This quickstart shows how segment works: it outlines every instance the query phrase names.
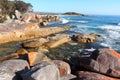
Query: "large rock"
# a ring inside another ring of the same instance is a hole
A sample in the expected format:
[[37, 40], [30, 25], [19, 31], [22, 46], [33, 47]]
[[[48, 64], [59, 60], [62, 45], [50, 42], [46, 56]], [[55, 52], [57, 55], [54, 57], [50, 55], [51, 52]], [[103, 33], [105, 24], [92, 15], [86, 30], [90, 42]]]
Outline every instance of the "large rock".
[[28, 56], [28, 61], [31, 67], [32, 66], [33, 66], [43, 61], [50, 61], [51, 59], [46, 56], [46, 55], [41, 52], [37, 53], [39, 52], [30, 52], [26, 55]]
[[0, 43], [5, 43], [15, 41], [25, 40], [30, 39], [41, 37], [44, 37], [48, 35], [60, 32], [67, 30], [71, 29], [70, 28], [69, 26], [63, 27], [55, 27], [51, 28], [53, 27], [49, 28], [45, 28], [37, 29], [39, 28], [35, 29], [33, 29], [30, 25], [29, 29], [31, 30], [26, 29], [28, 30], [23, 30], [19, 28], [21, 30], [10, 30], [12, 29], [8, 30], [7, 28], [7, 32], [2, 31], [4, 30], [3, 26], [2, 29], [0, 26], [0, 32], [1, 30], [0, 37]]
[[44, 46], [50, 48], [54, 48], [58, 46], [68, 42], [72, 40], [67, 36], [69, 35], [66, 34], [58, 34], [54, 36], [49, 38], [49, 42], [45, 43]]
[[56, 65], [50, 62], [42, 62], [38, 64], [31, 68], [31, 70], [30, 70], [25, 74], [23, 74], [23, 80], [60, 80], [60, 76], [59, 71], [57, 67], [58, 66], [54, 66]]
[[23, 47], [32, 48], [40, 47], [41, 46], [45, 43], [49, 41], [48, 40], [44, 38], [39, 38], [41, 39], [34, 39], [25, 41], [22, 43]]
[[33, 48], [40, 47], [53, 48], [65, 43], [71, 41], [71, 40], [72, 39], [68, 38], [68, 34], [57, 34], [53, 36], [49, 36], [46, 38], [32, 39], [33, 40], [24, 41], [22, 45], [24, 46], [22, 47]]
[[14, 32], [15, 33], [17, 31], [23, 31], [35, 29], [39, 29], [39, 25], [36, 23], [25, 23], [15, 20], [14, 22], [8, 23], [1, 23], [0, 26], [0, 30], [1, 32], [0, 33], [3, 34], [4, 32], [8, 32], [6, 33], [10, 32]]
[[21, 60], [15, 59], [17, 60], [11, 60], [5, 61], [1, 63], [0, 64], [0, 80], [20, 80], [20, 78], [21, 78], [19, 74], [23, 71], [27, 70], [28, 68], [29, 70], [29, 66], [27, 62], [28, 61]]
[[113, 50], [108, 49], [104, 48], [105, 49], [100, 49], [93, 51], [89, 58], [79, 58], [80, 66], [82, 66], [90, 70], [100, 73], [114, 77], [120, 78], [120, 54], [116, 52]]
[[90, 43], [96, 41], [97, 38], [101, 36], [97, 34], [75, 34], [72, 36], [72, 40], [76, 41], [80, 43]]
[[38, 51], [36, 52], [41, 53], [48, 53], [49, 51], [49, 50], [45, 48], [39, 47]]
[[36, 23], [31, 23], [33, 24], [29, 23], [25, 29], [26, 30], [28, 30], [39, 29], [39, 25]]
[[22, 17], [21, 21], [22, 21], [26, 23], [30, 22], [32, 19], [32, 21], [36, 20], [36, 14], [29, 12], [27, 12], [23, 14]]
[[80, 71], [76, 74], [78, 75], [78, 79], [76, 80], [118, 80], [120, 79], [110, 77], [97, 73], [85, 71]]
[[14, 59], [19, 58], [19, 55], [16, 53], [12, 53], [12, 54], [5, 56], [4, 56], [0, 58], [0, 62], [2, 62], [6, 60]]
[[57, 65], [58, 69], [59, 69], [60, 75], [66, 75], [71, 73], [71, 69], [69, 64], [63, 61], [57, 60], [53, 60], [52, 62]]
[[48, 21], [44, 21], [39, 24], [42, 26], [47, 26], [48, 25]]
[[15, 18], [19, 20], [20, 20], [22, 16], [21, 17], [22, 14], [17, 10], [15, 10]]
[[6, 60], [15, 59], [19, 59], [17, 58], [27, 60], [27, 57], [25, 56], [28, 52], [28, 51], [24, 49], [20, 49], [15, 52], [17, 53], [13, 53], [9, 55], [4, 56], [0, 58], [0, 62], [2, 62]]
[[19, 49], [15, 52], [19, 55], [24, 55], [28, 53], [28, 51], [22, 48], [23, 49]]

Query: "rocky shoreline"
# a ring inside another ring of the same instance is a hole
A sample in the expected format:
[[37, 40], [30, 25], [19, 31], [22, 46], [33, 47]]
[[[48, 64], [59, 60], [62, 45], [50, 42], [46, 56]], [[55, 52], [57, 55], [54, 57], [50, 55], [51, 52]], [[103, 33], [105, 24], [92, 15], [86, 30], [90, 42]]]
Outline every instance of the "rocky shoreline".
[[[69, 34], [61, 33], [63, 32], [70, 29], [70, 26], [54, 27], [41, 28], [41, 26], [45, 26], [49, 23], [53, 21], [56, 21], [60, 19], [59, 16], [55, 15], [40, 15], [32, 13], [27, 13], [22, 15], [17, 13], [16, 16], [17, 16], [17, 20], [10, 19], [0, 24], [0, 44], [3, 44], [16, 41], [20, 41], [21, 49], [16, 50], [15, 52], [9, 55], [4, 56], [0, 58], [0, 80], [119, 80], [120, 78], [120, 63], [119, 65], [120, 59], [120, 54], [114, 51], [106, 48], [100, 49], [83, 49], [72, 53], [70, 54], [66, 52], [70, 52], [71, 49], [76, 48], [75, 50], [77, 50], [76, 45], [83, 44], [91, 43], [96, 41], [100, 36], [101, 35], [95, 34], [75, 34], [70, 37]], [[68, 45], [71, 47], [66, 47], [59, 52], [60, 54], [57, 53], [57, 49], [56, 51], [56, 55], [53, 54], [55, 54], [54, 50], [52, 56], [52, 50], [53, 50], [62, 46], [64, 45]], [[52, 58], [53, 57], [51, 56], [63, 58], [62, 59]], [[66, 56], [62, 53], [67, 53], [67, 58]], [[31, 49], [36, 49], [36, 52], [35, 50]]]

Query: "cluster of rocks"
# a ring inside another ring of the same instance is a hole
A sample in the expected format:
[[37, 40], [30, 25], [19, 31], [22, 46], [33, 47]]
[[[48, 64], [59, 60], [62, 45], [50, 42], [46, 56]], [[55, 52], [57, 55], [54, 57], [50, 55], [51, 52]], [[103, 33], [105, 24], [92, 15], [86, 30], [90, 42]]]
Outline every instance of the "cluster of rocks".
[[48, 52], [49, 52], [48, 48], [54, 48], [65, 43], [72, 44], [72, 38], [70, 38], [68, 34], [56, 34], [42, 38], [32, 39], [24, 41], [23, 41], [21, 45], [25, 48], [39, 48], [37, 52], [34, 52], [28, 51], [24, 49], [17, 50], [16, 52], [10, 55], [4, 57], [0, 59], [0, 76], [0, 80], [33, 80], [66, 80], [79, 80], [80, 78], [76, 76], [71, 74], [71, 69], [70, 65], [66, 62], [58, 60], [52, 60], [44, 54]]
[[68, 30], [71, 28], [69, 26], [63, 27], [58, 27], [44, 28], [40, 28], [37, 23], [22, 23], [24, 24], [20, 23], [15, 22], [11, 23], [4, 23], [0, 24], [0, 43], [4, 43], [9, 42], [23, 40], [32, 39], [33, 38], [44, 37], [51, 34], [57, 33], [63, 31]]
[[22, 47], [32, 48], [41, 47], [50, 48], [54, 48], [62, 44], [67, 43], [71, 45], [72, 45], [73, 41], [75, 41], [79, 43], [91, 43], [96, 41], [99, 36], [100, 38], [100, 35], [94, 34], [75, 34], [70, 38], [68, 34], [55, 34], [51, 36], [47, 36], [46, 38], [41, 38], [33, 39], [25, 41], [24, 41], [22, 45], [24, 46]]
[[100, 35], [99, 34], [95, 34], [93, 33], [91, 34], [75, 34], [72, 36], [72, 40], [76, 41], [80, 43], [91, 43], [96, 41], [98, 37], [99, 39]]
[[21, 50], [15, 51], [17, 52], [13, 54], [19, 54], [15, 57], [18, 59], [13, 59], [4, 61], [0, 63], [0, 80], [49, 80], [47, 79], [52, 80], [69, 80], [77, 77], [71, 74], [71, 70], [69, 64], [63, 61], [57, 60], [52, 60], [47, 57], [42, 51], [36, 52], [29, 52], [24, 49], [19, 49]]
[[50, 22], [55, 21], [61, 20], [59, 19], [61, 18], [57, 15], [47, 14], [49, 15], [45, 14], [47, 15], [43, 14], [39, 14], [31, 12], [27, 12], [23, 14], [22, 14], [17, 10], [15, 10], [15, 13], [11, 19], [7, 14], [6, 16], [7, 20], [3, 22], [7, 23], [16, 22], [16, 21], [22, 23], [32, 23], [30, 22], [34, 23], [38, 23], [40, 27], [41, 26], [47, 26]]
[[[66, 62], [65, 61], [57, 60], [53, 60], [49, 58], [46, 54], [48, 52], [49, 52], [48, 48], [53, 48], [65, 43], [70, 43], [71, 39], [72, 40], [69, 36], [68, 38], [68, 34], [54, 34], [56, 35], [48, 36], [45, 38], [41, 38], [24, 41], [22, 42], [23, 47], [32, 48], [40, 47], [39, 48], [37, 52], [26, 51], [28, 50], [22, 49], [18, 50], [14, 53], [8, 56], [6, 56], [0, 59], [0, 80], [49, 80], [47, 79], [52, 80], [119, 80], [120, 78], [120, 63], [119, 65], [120, 58], [120, 54], [116, 52], [113, 50], [105, 48], [99, 49], [93, 49], [90, 51], [89, 49], [89, 55], [88, 53], [86, 57], [86, 54], [82, 52], [79, 56], [76, 57], [76, 58], [75, 66], [72, 66]], [[73, 73], [72, 69], [73, 67], [76, 69]], [[7, 60], [7, 59], [11, 59], [12, 60]], [[90, 35], [91, 37], [91, 34]], [[62, 52], [61, 53], [62, 55]], [[72, 72], [72, 75], [71, 73]]]
[[50, 23], [49, 22], [60, 20], [60, 17], [57, 15], [46, 15], [36, 14], [31, 12], [27, 12], [23, 14], [22, 14], [18, 11], [16, 9], [15, 13], [16, 19], [22, 21], [26, 23], [31, 22], [37, 22], [40, 23], [38, 24], [42, 26], [46, 26]]
[[48, 48], [54, 48], [60, 45], [68, 42], [72, 40], [70, 39], [68, 34], [56, 34], [53, 36], [48, 36], [45, 38], [34, 39], [30, 40], [24, 41], [22, 45], [24, 46], [22, 47], [33, 48], [39, 47]]

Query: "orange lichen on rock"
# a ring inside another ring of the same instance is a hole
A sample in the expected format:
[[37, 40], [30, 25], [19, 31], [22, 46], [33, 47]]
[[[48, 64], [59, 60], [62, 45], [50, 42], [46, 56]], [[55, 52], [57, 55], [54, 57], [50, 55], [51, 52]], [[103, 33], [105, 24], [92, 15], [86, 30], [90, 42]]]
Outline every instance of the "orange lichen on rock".
[[32, 23], [34, 24], [30, 24], [27, 26], [27, 30], [35, 29], [39, 29], [39, 25], [36, 23]]
[[36, 56], [37, 53], [35, 52], [32, 52], [28, 53], [28, 61], [30, 65], [31, 66], [32, 66], [35, 60]]
[[109, 50], [111, 55], [116, 56], [114, 57], [120, 58], [120, 54], [113, 50]]
[[24, 49], [20, 49], [15, 52], [19, 55], [26, 55], [24, 54], [28, 53], [28, 51]]
[[30, 21], [31, 19], [30, 15], [29, 17], [25, 17], [20, 21], [26, 22], [26, 23]]
[[31, 20], [35, 20], [36, 16], [33, 12], [31, 15]]
[[66, 70], [64, 69], [59, 69], [60, 75], [65, 75], [66, 74]]

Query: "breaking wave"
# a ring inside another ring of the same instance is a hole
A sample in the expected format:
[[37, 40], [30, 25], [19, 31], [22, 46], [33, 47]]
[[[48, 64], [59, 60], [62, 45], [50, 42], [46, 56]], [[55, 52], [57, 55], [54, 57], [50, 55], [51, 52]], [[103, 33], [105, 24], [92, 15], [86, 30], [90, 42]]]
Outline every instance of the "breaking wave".
[[63, 24], [68, 23], [70, 21], [68, 19], [62, 18], [60, 22]]

